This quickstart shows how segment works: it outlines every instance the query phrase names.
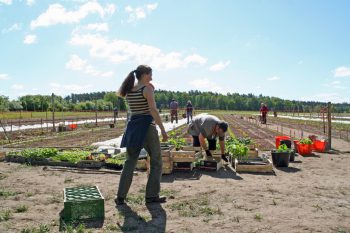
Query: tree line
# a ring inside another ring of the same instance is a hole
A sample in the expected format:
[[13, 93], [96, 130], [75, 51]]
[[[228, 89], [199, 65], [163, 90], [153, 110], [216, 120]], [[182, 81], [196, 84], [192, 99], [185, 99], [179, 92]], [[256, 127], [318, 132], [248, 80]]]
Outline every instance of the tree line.
[[[287, 100], [275, 97], [249, 94], [228, 93], [225, 95], [212, 92], [190, 91], [188, 92], [157, 90], [155, 92], [155, 98], [158, 108], [164, 109], [168, 108], [170, 101], [174, 99], [179, 102], [180, 108], [185, 108], [187, 101], [190, 100], [194, 108], [201, 109], [228, 110], [240, 110], [259, 111], [261, 102], [267, 104], [268, 108], [273, 111], [306, 112], [319, 112], [321, 108], [326, 106], [326, 102]], [[21, 110], [32, 111], [51, 111], [54, 106], [56, 111], [66, 111], [105, 110], [112, 110], [117, 107], [120, 110], [127, 110], [127, 105], [124, 99], [120, 97], [114, 92], [91, 92], [93, 93], [73, 94], [64, 97], [60, 96], [40, 95], [27, 95], [19, 97], [17, 100], [9, 100], [8, 97], [0, 95], [0, 111], [17, 111]], [[333, 105], [333, 112], [341, 113], [345, 112], [350, 113], [350, 103], [337, 103]]]

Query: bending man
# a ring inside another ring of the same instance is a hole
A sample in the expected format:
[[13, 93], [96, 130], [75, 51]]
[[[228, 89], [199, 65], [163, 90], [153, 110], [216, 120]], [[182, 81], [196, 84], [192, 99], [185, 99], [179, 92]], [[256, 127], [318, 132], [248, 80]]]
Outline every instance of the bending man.
[[[201, 146], [209, 157], [212, 156], [210, 150], [216, 150], [216, 143], [218, 137], [221, 150], [222, 159], [227, 162], [228, 161], [225, 155], [225, 133], [228, 128], [228, 124], [224, 121], [221, 120], [214, 116], [210, 115], [203, 115], [194, 118], [188, 129], [188, 133], [193, 136], [193, 146], [196, 147]], [[209, 145], [206, 144], [205, 139], [207, 139]]]

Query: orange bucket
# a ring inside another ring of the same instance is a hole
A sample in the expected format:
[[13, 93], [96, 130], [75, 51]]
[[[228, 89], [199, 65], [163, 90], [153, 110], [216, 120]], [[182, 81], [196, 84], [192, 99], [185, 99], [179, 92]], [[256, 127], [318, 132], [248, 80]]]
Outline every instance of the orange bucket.
[[77, 128], [77, 124], [69, 124], [68, 127], [72, 130], [76, 129]]
[[318, 152], [324, 152], [326, 149], [327, 142], [325, 141], [317, 140], [316, 139], [313, 143], [314, 150]]
[[276, 142], [276, 146], [277, 150], [280, 144], [280, 141], [285, 140], [290, 140], [292, 139], [288, 136], [277, 136], [275, 138]]
[[308, 155], [312, 154], [312, 144], [301, 144], [299, 143], [297, 144], [298, 148], [298, 153], [301, 155]]

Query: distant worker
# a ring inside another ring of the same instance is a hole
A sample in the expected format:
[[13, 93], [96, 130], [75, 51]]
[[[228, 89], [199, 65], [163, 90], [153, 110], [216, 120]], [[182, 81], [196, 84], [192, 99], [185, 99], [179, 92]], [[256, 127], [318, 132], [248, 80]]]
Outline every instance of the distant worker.
[[[217, 137], [219, 138], [219, 142], [221, 151], [221, 157], [224, 161], [229, 162], [225, 154], [225, 132], [227, 132], [228, 126], [226, 122], [219, 119], [215, 116], [209, 115], [204, 115], [200, 116], [196, 116], [190, 124], [188, 129], [188, 133], [193, 136], [193, 147], [202, 147], [205, 151], [207, 156], [210, 157], [212, 156], [210, 150], [216, 150]], [[208, 145], [206, 144], [205, 139], [207, 139]]]
[[261, 107], [260, 109], [261, 115], [261, 119], [262, 117], [261, 122], [262, 124], [266, 124], [267, 122], [267, 117], [268, 109], [266, 105], [267, 104], [261, 103]]
[[175, 118], [176, 122], [177, 124], [178, 122], [178, 103], [179, 102], [175, 101], [175, 99], [172, 99], [172, 100], [169, 107], [170, 108], [171, 122], [172, 124]]
[[116, 122], [116, 118], [118, 118], [119, 112], [118, 111], [118, 107], [116, 107], [113, 109], [114, 115], [114, 125]]
[[188, 100], [186, 107], [187, 125], [188, 123], [189, 125], [189, 120], [190, 118], [192, 122], [193, 116], [193, 106], [190, 100]]

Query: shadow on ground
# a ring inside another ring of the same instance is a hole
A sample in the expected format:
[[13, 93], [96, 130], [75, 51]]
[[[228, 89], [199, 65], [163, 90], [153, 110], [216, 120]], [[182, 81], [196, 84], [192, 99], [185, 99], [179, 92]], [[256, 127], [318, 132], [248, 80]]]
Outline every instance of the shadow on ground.
[[132, 209], [126, 204], [116, 207], [119, 213], [124, 216], [124, 220], [123, 224], [118, 223], [119, 228], [123, 232], [128, 232], [132, 231], [149, 233], [158, 232], [165, 232], [166, 228], [167, 215], [165, 211], [159, 203], [155, 203], [151, 204], [146, 204], [146, 206], [151, 215], [151, 220], [147, 221], [139, 215]]

